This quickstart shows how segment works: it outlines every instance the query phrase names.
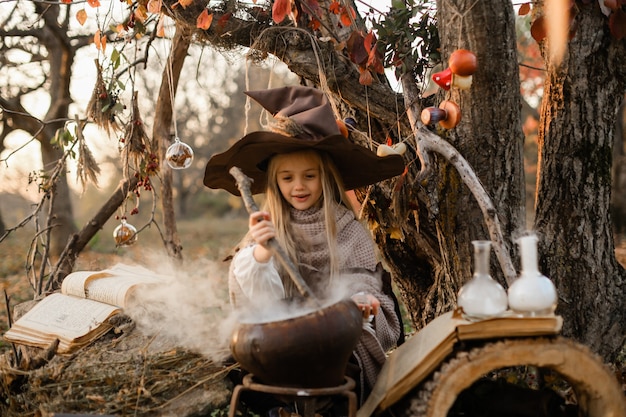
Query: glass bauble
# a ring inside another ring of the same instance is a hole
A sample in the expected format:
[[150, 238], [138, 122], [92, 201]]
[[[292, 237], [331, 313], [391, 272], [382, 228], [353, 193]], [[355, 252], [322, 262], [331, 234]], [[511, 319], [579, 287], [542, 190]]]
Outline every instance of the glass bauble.
[[474, 251], [474, 272], [472, 278], [459, 290], [457, 304], [462, 308], [465, 315], [478, 318], [484, 318], [499, 315], [507, 310], [507, 294], [503, 287], [491, 277], [489, 269], [490, 257], [491, 241], [473, 241]]
[[509, 305], [514, 312], [527, 316], [533, 316], [551, 314], [556, 310], [557, 300], [556, 288], [551, 280], [539, 272], [538, 267], [537, 244], [538, 238], [534, 235], [528, 235], [517, 240], [520, 248], [521, 264], [521, 275], [513, 282], [508, 291]]
[[134, 226], [130, 224], [124, 219], [122, 219], [121, 224], [116, 227], [113, 233], [113, 236], [115, 240], [116, 246], [129, 246], [135, 243], [138, 239], [137, 234], [137, 230]]
[[184, 169], [189, 167], [192, 163], [194, 156], [193, 150], [190, 146], [176, 138], [174, 142], [168, 148], [166, 152], [165, 158], [169, 166], [173, 169]]

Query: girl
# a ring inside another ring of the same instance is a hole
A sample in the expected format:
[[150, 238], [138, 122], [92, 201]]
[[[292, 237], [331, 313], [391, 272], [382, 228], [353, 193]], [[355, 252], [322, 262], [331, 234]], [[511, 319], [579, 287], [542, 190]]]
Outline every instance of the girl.
[[340, 134], [332, 111], [325, 96], [317, 90], [304, 87], [286, 87], [278, 89], [246, 93], [262, 104], [281, 124], [272, 132], [254, 132], [244, 137], [224, 153], [213, 157], [207, 165], [204, 184], [212, 188], [225, 188], [235, 195], [239, 194], [233, 179], [227, 179], [229, 167], [236, 166], [253, 179], [252, 193], [264, 191], [266, 195], [263, 209], [249, 216], [249, 230], [231, 264], [229, 279], [231, 301], [235, 308], [266, 306], [273, 300], [298, 297], [297, 288], [266, 246], [269, 238], [276, 238], [299, 270], [303, 278], [318, 299], [326, 299], [341, 290], [358, 304], [366, 318], [362, 335], [354, 352], [351, 375], [360, 387], [357, 393], [362, 401], [370, 391], [385, 360], [387, 351], [395, 346], [403, 332], [392, 293], [383, 291], [382, 273], [370, 235], [357, 219], [348, 202], [344, 187], [356, 188], [400, 174], [405, 169], [401, 156], [380, 157], [365, 148], [353, 144]]

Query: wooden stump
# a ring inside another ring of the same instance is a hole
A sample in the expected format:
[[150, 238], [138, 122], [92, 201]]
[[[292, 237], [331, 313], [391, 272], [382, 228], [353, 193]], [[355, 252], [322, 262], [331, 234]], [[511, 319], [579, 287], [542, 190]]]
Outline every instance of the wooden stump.
[[588, 417], [626, 417], [626, 401], [621, 387], [614, 376], [598, 356], [591, 352], [587, 347], [562, 337], [508, 339], [486, 344], [468, 351], [462, 351], [446, 362], [432, 375], [431, 379], [421, 384], [421, 389], [412, 396], [405, 416], [446, 417], [457, 398], [463, 391], [490, 372], [505, 368], [525, 365], [551, 369], [567, 381], [575, 392], [581, 414]]

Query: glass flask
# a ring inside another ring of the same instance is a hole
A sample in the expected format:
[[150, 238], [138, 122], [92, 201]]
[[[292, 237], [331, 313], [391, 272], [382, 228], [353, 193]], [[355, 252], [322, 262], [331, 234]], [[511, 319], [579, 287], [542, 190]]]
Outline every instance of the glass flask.
[[165, 158], [169, 166], [173, 169], [184, 169], [189, 167], [192, 163], [194, 157], [194, 153], [192, 148], [185, 143], [181, 142], [177, 136], [174, 142], [168, 148], [166, 152]]
[[507, 294], [503, 287], [491, 277], [489, 269], [491, 245], [491, 241], [484, 240], [482, 241], [472, 241], [474, 248], [474, 272], [472, 278], [460, 289], [457, 300], [458, 306], [462, 308], [465, 315], [478, 318], [484, 318], [501, 314], [507, 310]]
[[537, 244], [538, 238], [534, 235], [529, 235], [518, 239], [518, 244], [520, 248], [521, 264], [521, 275], [513, 282], [508, 291], [509, 304], [512, 310], [526, 316], [531, 316], [551, 314], [555, 311], [557, 302], [556, 288], [551, 280], [539, 272], [538, 267]]
[[116, 246], [129, 246], [135, 243], [138, 239], [137, 235], [137, 231], [135, 227], [127, 222], [126, 219], [122, 219], [121, 224], [116, 227], [113, 233], [113, 236], [115, 240]]

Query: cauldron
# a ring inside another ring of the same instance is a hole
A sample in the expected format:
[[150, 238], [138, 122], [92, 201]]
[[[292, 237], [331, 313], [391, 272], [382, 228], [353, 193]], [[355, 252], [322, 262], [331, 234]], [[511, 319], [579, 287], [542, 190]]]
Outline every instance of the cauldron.
[[256, 380], [264, 384], [287, 387], [318, 388], [339, 386], [344, 383], [346, 367], [351, 354], [355, 348], [362, 331], [362, 313], [352, 299], [345, 299], [328, 306], [319, 308], [314, 311], [283, 320], [256, 323], [240, 321], [232, 335], [230, 346], [231, 353], [243, 369], [253, 374]]

